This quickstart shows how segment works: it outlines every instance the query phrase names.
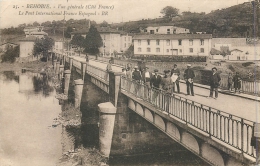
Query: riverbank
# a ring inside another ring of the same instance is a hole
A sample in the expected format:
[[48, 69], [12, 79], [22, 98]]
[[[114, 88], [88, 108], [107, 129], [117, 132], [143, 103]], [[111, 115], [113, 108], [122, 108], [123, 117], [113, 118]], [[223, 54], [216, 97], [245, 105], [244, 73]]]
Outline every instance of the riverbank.
[[47, 62], [35, 61], [31, 62], [22, 63], [14, 62], [16, 63], [11, 63], [3, 62], [5, 63], [0, 63], [0, 72], [7, 71], [21, 71], [21, 69], [25, 68], [26, 70], [34, 72], [39, 72], [42, 70], [40, 69], [46, 68], [50, 66], [52, 66], [51, 61]]
[[[59, 125], [61, 125], [66, 128], [75, 129], [73, 135], [74, 138], [79, 142], [81, 142], [80, 145], [76, 146], [73, 150], [69, 150], [63, 153], [62, 156], [57, 164], [57, 166], [86, 166], [90, 165], [103, 166], [108, 166], [106, 163], [108, 162], [107, 158], [104, 157], [100, 154], [98, 149], [94, 148], [84, 148], [81, 141], [81, 124], [82, 114], [79, 108], [75, 108], [73, 104], [69, 102], [68, 101], [68, 96], [64, 95], [63, 93], [61, 80], [56, 77], [54, 72], [52, 68], [48, 72], [48, 77], [50, 77], [53, 84], [52, 84], [56, 90], [56, 97], [62, 105], [62, 111], [57, 118], [53, 119], [53, 122], [52, 127], [54, 128], [58, 126]], [[46, 69], [47, 66], [48, 68], [48, 64], [41, 64], [37, 66], [33, 63], [30, 67], [35, 70], [41, 70], [42, 68]], [[28, 67], [28, 64], [25, 66]]]

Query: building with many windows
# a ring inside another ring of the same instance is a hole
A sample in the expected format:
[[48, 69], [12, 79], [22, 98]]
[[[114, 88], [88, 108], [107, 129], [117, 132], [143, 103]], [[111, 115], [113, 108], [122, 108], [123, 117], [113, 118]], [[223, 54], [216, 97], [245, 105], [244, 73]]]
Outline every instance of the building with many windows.
[[179, 55], [184, 56], [208, 56], [210, 52], [211, 48], [211, 44], [212, 36], [211, 34], [173, 34], [161, 35], [157, 35], [153, 34], [155, 35], [138, 35], [134, 36], [133, 40], [134, 42], [134, 55], [147, 55], [168, 56], [170, 55], [175, 56]]

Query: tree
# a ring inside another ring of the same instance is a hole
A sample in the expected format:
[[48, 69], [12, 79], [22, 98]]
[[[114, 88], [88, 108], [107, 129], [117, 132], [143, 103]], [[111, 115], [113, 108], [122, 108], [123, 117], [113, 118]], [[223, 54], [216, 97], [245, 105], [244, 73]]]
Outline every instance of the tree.
[[72, 45], [79, 47], [79, 51], [80, 49], [79, 54], [80, 55], [81, 50], [84, 46], [85, 45], [85, 41], [84, 37], [79, 34], [75, 34], [72, 39], [70, 43]]
[[177, 16], [179, 12], [179, 9], [175, 8], [171, 6], [167, 6], [163, 8], [160, 13], [164, 15], [163, 17], [167, 18], [171, 18]]
[[91, 26], [88, 33], [87, 33], [85, 41], [85, 48], [84, 52], [92, 54], [98, 54], [99, 52], [99, 48], [103, 46], [102, 38], [101, 37], [99, 33], [95, 27], [96, 26], [92, 25]]
[[108, 27], [109, 24], [104, 20], [100, 25], [102, 27]]
[[51, 38], [47, 36], [43, 37], [45, 38], [37, 38], [34, 44], [33, 53], [34, 56], [38, 56], [38, 55], [42, 54], [44, 58], [47, 58], [48, 54], [48, 51], [51, 50], [54, 45], [54, 40]]
[[35, 21], [34, 23], [33, 21], [33, 26], [40, 26], [40, 24], [39, 23]]
[[69, 26], [68, 26], [66, 30], [64, 35], [66, 39], [67, 38], [71, 38], [71, 33], [73, 30], [73, 28]]
[[20, 47], [18, 46], [14, 47], [14, 48], [12, 47], [8, 48], [6, 52], [2, 55], [1, 60], [2, 58], [2, 62], [7, 62], [14, 63], [17, 56], [18, 57], [19, 57], [20, 49]]

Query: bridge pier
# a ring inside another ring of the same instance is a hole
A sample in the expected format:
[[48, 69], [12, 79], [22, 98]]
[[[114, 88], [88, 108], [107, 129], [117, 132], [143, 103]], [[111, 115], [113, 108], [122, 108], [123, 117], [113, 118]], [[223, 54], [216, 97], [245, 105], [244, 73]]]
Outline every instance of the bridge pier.
[[56, 69], [56, 67], [57, 63], [56, 65], [57, 61], [58, 60], [53, 60], [53, 68], [55, 73]]
[[57, 61], [56, 64], [55, 74], [57, 74], [58, 76], [59, 73], [60, 61]]
[[65, 79], [64, 80], [64, 94], [67, 95], [68, 95], [69, 85], [70, 81], [71, 71], [69, 70], [65, 70], [64, 75]]
[[73, 60], [73, 58], [71, 57], [69, 57], [69, 69], [72, 70]]
[[81, 107], [80, 106], [82, 96], [82, 92], [84, 83], [82, 79], [77, 79], [79, 80], [74, 80], [75, 86], [75, 108]]
[[60, 65], [59, 68], [59, 79], [61, 80], [63, 76], [64, 70], [64, 65]]
[[84, 81], [86, 70], [86, 68], [87, 62], [81, 62], [81, 68], [82, 80]]
[[116, 112], [116, 108], [111, 102], [108, 102], [104, 103], [98, 104], [99, 112], [100, 112], [99, 121], [99, 143], [100, 151], [105, 157], [109, 157], [111, 148], [113, 132], [114, 128], [115, 116]]

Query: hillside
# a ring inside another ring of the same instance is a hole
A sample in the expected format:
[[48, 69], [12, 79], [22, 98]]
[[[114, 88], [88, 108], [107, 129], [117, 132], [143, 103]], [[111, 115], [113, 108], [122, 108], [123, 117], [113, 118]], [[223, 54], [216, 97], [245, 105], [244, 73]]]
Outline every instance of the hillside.
[[[144, 28], [150, 25], [173, 25], [189, 29], [191, 33], [200, 32], [205, 32], [210, 34], [214, 37], [253, 37], [253, 5], [249, 2], [245, 2], [245, 3], [233, 6], [223, 9], [219, 9], [206, 14], [203, 11], [202, 13], [182, 12], [179, 16], [172, 18], [141, 19], [143, 20], [115, 23], [109, 25], [109, 26], [116, 29], [125, 31], [129, 33], [140, 33], [140, 27]], [[91, 21], [91, 25], [101, 26], [101, 24], [96, 24], [94, 20], [84, 19], [77, 20], [71, 19], [64, 22], [63, 20], [55, 21], [48, 21], [41, 23], [42, 26], [44, 26], [44, 31], [51, 35], [62, 35], [64, 30], [66, 39], [70, 37], [70, 33], [74, 31], [84, 31]], [[27, 26], [36, 26], [40, 24], [36, 22], [32, 24], [22, 24], [15, 28], [11, 28], [3, 29], [1, 33], [4, 35], [16, 34], [19, 35], [23, 34], [23, 28]], [[258, 8], [258, 15], [260, 18], [260, 11]], [[260, 36], [260, 33], [258, 32], [257, 36]]]
[[[159, 24], [157, 25], [169, 24], [185, 28], [190, 29], [191, 32], [199, 32], [203, 31], [211, 34], [215, 37], [252, 37], [253, 21], [253, 10], [252, 5], [249, 1], [244, 3], [227, 8], [213, 11], [209, 14], [201, 13], [183, 12], [182, 15], [176, 17], [171, 19], [164, 18], [160, 18], [149, 20], [143, 20], [131, 22], [127, 22], [118, 24], [113, 24], [110, 26], [119, 28], [121, 30], [125, 30], [128, 32], [132, 32], [139, 33], [139, 27], [146, 27], [152, 24]], [[259, 37], [259, 32], [258, 35]]]

